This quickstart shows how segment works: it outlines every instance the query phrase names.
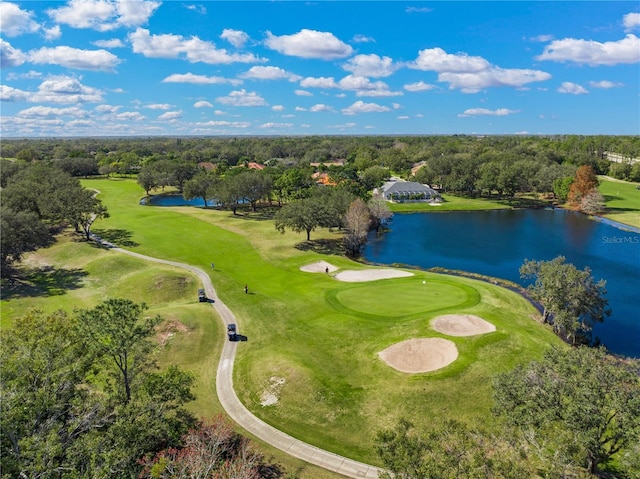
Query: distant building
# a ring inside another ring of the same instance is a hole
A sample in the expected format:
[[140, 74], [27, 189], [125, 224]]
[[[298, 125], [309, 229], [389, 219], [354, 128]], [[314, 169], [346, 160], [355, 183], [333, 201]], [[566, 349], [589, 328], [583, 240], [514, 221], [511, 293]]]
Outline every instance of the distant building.
[[214, 164], [210, 162], [199, 162], [198, 165], [198, 167], [202, 168], [207, 171], [212, 171], [216, 168]]
[[432, 188], [426, 185], [417, 182], [401, 181], [387, 181], [382, 187], [380, 192], [384, 199], [388, 201], [403, 203], [404, 202], [423, 202], [440, 201], [440, 194]]
[[327, 173], [326, 173], [317, 172], [312, 175], [312, 179], [317, 183], [315, 184], [326, 186], [334, 186], [337, 184], [333, 181], [332, 181]]
[[248, 162], [248, 169], [262, 170], [266, 167], [265, 166], [255, 162]]

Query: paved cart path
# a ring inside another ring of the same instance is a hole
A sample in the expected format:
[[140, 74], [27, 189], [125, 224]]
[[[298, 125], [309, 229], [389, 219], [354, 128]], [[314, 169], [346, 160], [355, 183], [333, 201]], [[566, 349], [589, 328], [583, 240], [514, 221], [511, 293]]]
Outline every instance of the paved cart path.
[[[228, 415], [242, 427], [265, 442], [293, 456], [331, 471], [353, 478], [366, 478], [377, 479], [379, 470], [374, 466], [356, 461], [319, 448], [294, 438], [269, 425], [252, 414], [240, 401], [233, 388], [233, 368], [238, 342], [225, 341], [217, 371], [216, 380], [216, 388], [219, 400]], [[185, 269], [197, 275], [202, 283], [207, 296], [225, 324], [237, 323], [233, 312], [219, 299], [208, 274], [201, 269], [187, 264], [156, 258], [129, 251], [104, 242], [101, 242], [112, 249], [145, 260], [169, 265]]]

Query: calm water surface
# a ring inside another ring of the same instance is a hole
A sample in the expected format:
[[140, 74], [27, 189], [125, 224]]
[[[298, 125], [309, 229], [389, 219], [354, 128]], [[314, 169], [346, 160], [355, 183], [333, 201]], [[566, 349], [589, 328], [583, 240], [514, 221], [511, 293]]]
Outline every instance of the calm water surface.
[[385, 264], [399, 263], [423, 268], [440, 267], [479, 273], [509, 280], [523, 284], [518, 271], [525, 259], [549, 260], [561, 254], [578, 268], [590, 267], [595, 280], [603, 279], [607, 281], [607, 298], [613, 313], [594, 329], [594, 334], [614, 353], [640, 357], [640, 233], [636, 230], [620, 229], [610, 224], [590, 219], [582, 214], [563, 210], [494, 210], [496, 211], [395, 214], [390, 225], [391, 231], [377, 237], [371, 235], [363, 255], [368, 261]]

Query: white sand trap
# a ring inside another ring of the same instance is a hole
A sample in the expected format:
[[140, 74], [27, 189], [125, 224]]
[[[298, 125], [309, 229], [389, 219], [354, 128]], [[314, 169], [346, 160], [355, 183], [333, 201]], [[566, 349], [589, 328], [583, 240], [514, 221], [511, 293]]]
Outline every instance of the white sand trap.
[[341, 281], [348, 282], [358, 282], [373, 281], [381, 279], [397, 278], [400, 277], [413, 276], [413, 273], [394, 269], [368, 269], [364, 270], [345, 270], [335, 275], [335, 278]]
[[453, 314], [436, 317], [432, 320], [431, 325], [437, 331], [452, 336], [470, 336], [489, 333], [495, 331], [496, 327], [492, 324], [481, 318], [473, 315]]
[[449, 340], [441, 338], [419, 338], [404, 341], [393, 345], [378, 353], [379, 357], [388, 365], [393, 368], [402, 372], [411, 373], [418, 373], [434, 371], [444, 367], [456, 360], [458, 356], [458, 351], [455, 344]]
[[300, 267], [300, 270], [306, 272], [319, 273], [323, 273], [327, 272], [333, 272], [337, 270], [337, 267], [325, 261], [319, 261], [317, 262]]

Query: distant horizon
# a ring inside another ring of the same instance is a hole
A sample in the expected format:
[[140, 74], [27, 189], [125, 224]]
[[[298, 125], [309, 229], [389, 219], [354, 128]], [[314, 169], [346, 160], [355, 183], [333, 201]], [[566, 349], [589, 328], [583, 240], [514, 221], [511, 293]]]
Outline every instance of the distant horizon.
[[318, 1], [255, 1], [68, 0], [62, 1], [0, 1], [0, 49], [2, 62], [0, 135], [5, 139], [80, 138], [346, 136], [562, 136], [636, 136], [640, 134], [640, 9], [637, 1], [467, 1]]

